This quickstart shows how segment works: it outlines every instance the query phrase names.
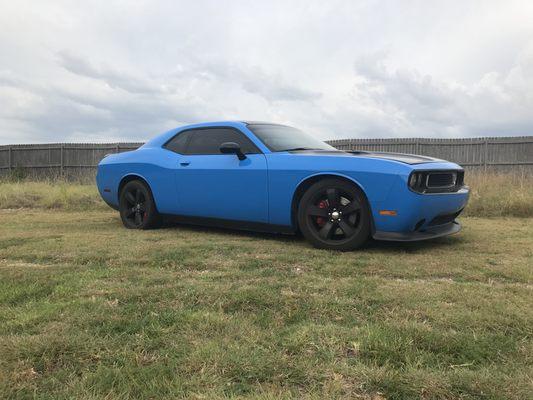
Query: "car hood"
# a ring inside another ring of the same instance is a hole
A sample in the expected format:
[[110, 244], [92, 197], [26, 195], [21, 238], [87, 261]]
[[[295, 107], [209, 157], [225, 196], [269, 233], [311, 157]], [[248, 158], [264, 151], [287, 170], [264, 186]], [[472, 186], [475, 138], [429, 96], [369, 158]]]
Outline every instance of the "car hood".
[[290, 152], [294, 154], [329, 156], [349, 156], [365, 158], [376, 158], [395, 161], [411, 165], [436, 162], [443, 162], [444, 160], [431, 157], [409, 154], [386, 152], [358, 151], [341, 151], [308, 150], [304, 151]]

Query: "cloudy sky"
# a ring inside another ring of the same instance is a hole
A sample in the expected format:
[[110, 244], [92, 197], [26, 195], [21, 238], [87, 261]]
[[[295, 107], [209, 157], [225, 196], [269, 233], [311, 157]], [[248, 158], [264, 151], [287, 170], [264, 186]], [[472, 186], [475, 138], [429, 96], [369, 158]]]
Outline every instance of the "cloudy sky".
[[348, 137], [456, 137], [533, 134], [533, 1], [465, 1], [370, 1], [258, 1], [104, 1], [0, 0], [0, 144], [37, 142], [143, 140], [175, 126], [198, 121], [237, 119], [265, 120], [290, 124], [306, 129], [322, 139]]

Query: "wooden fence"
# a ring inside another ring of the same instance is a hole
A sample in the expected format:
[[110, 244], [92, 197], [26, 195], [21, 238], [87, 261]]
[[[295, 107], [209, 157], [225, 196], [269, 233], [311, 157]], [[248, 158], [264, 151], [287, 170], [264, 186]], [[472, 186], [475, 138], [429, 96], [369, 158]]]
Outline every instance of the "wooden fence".
[[[503, 137], [456, 139], [428, 139], [418, 138], [396, 139], [350, 139], [332, 140], [327, 142], [342, 150], [362, 150], [385, 151], [427, 155], [455, 162], [467, 168], [479, 168], [500, 171], [514, 171], [519, 170], [533, 173], [533, 135], [523, 137]], [[48, 144], [8, 145], [0, 146], [0, 175], [5, 176], [15, 174], [29, 175], [35, 177], [67, 177], [93, 176], [97, 164], [107, 154], [134, 150], [143, 143], [115, 143], [111, 144], [79, 143], [61, 143], [59, 144]]]
[[135, 150], [144, 143], [56, 143], [58, 144], [21, 144], [0, 146], [0, 176], [19, 175], [40, 178], [56, 178], [60, 177], [73, 178], [93, 177], [98, 163], [106, 154]]
[[480, 168], [501, 171], [525, 170], [533, 172], [533, 136], [522, 136], [520, 137], [497, 137], [450, 139], [407, 138], [397, 139], [344, 139], [327, 141], [333, 146], [342, 150], [365, 150], [395, 152], [425, 155], [455, 162], [466, 168]]

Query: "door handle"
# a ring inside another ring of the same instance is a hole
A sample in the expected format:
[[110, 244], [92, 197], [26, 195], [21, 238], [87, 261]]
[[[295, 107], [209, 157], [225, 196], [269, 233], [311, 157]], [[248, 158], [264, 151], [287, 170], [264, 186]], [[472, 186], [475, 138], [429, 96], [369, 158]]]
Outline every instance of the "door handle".
[[190, 161], [181, 161], [180, 164], [182, 166], [186, 166], [190, 165]]

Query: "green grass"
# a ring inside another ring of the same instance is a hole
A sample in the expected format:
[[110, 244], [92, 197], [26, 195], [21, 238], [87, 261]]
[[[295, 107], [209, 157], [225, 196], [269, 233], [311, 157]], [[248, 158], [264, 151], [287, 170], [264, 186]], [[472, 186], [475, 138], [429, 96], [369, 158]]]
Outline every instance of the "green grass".
[[360, 252], [339, 253], [313, 249], [300, 238], [177, 226], [151, 231], [124, 230], [116, 212], [105, 210], [68, 211], [36, 209], [0, 210], [0, 398], [82, 399], [245, 398], [481, 399], [527, 399], [533, 391], [533, 300], [531, 283], [533, 259], [533, 219], [522, 218], [463, 218], [464, 231], [455, 236], [417, 244], [372, 243]]

